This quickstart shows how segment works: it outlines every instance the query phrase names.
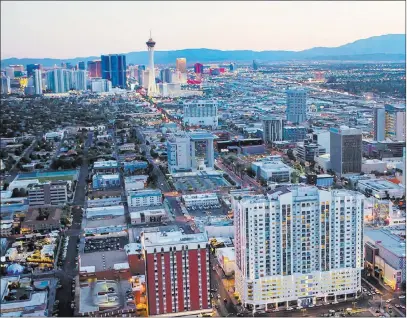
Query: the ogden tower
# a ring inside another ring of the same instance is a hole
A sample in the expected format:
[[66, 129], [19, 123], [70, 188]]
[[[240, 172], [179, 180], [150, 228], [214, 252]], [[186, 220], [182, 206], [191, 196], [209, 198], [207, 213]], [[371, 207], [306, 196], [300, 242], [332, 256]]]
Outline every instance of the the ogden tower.
[[149, 77], [148, 88], [148, 96], [153, 96], [157, 94], [158, 93], [156, 84], [155, 79], [154, 57], [154, 49], [156, 42], [152, 39], [151, 32], [150, 33], [150, 37], [148, 41], [146, 43], [148, 48], [149, 54], [149, 74], [148, 79]]

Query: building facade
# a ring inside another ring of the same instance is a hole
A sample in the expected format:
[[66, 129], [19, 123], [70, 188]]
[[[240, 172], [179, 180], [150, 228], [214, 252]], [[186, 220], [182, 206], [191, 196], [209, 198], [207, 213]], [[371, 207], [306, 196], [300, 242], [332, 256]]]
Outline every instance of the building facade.
[[214, 168], [214, 156], [213, 141], [216, 137], [210, 133], [202, 131], [203, 132], [188, 132], [190, 133], [183, 132], [171, 134], [167, 140], [168, 168], [171, 173], [182, 171], [189, 171], [203, 169], [202, 165], [204, 164], [206, 168]]
[[193, 101], [184, 103], [183, 108], [183, 123], [188, 126], [199, 126], [216, 128], [218, 125], [218, 105], [217, 101], [213, 100], [205, 101], [207, 100], [197, 100]]
[[210, 283], [209, 245], [207, 236], [203, 233], [183, 235], [180, 231], [166, 233], [156, 232], [145, 233], [142, 237], [142, 243], [145, 253], [146, 262], [147, 292], [149, 315], [154, 315], [201, 310], [211, 308], [211, 303], [209, 295]]
[[317, 302], [317, 297], [322, 297], [325, 301], [353, 297], [361, 291], [361, 272], [363, 265], [363, 195], [348, 190], [323, 191], [311, 186], [291, 186], [277, 188], [266, 195], [238, 194], [232, 197], [232, 205], [234, 213], [235, 229], [236, 270], [235, 276], [236, 290], [240, 295], [243, 305], [253, 307], [253, 311], [277, 308], [279, 303], [284, 303], [287, 308], [292, 305], [306, 307]]
[[391, 105], [387, 104], [385, 107], [385, 134], [386, 138], [390, 138], [391, 140], [398, 141], [406, 141], [405, 129], [406, 131], [406, 114], [405, 109], [406, 109], [405, 105]]
[[10, 94], [11, 92], [11, 81], [9, 76], [2, 76], [1, 79], [1, 93], [4, 94]]
[[286, 113], [288, 121], [294, 123], [301, 123], [307, 121], [307, 107], [306, 103], [307, 95], [307, 91], [304, 89], [290, 89], [286, 91], [287, 95], [287, 104]]
[[54, 182], [36, 184], [30, 185], [27, 189], [29, 206], [31, 207], [52, 205], [57, 206], [64, 206], [67, 202], [68, 199], [67, 194], [67, 181], [52, 181]]
[[87, 64], [87, 69], [89, 73], [89, 77], [92, 78], [101, 78], [102, 76], [101, 64], [101, 60], [96, 60], [94, 61], [88, 61]]
[[91, 91], [97, 93], [110, 92], [112, 89], [112, 84], [110, 80], [102, 79], [93, 79], [91, 82]]
[[346, 126], [342, 126], [339, 128], [330, 128], [330, 151], [331, 169], [340, 176], [351, 173], [360, 173], [362, 170], [362, 133], [360, 129], [352, 128]]
[[382, 107], [374, 109], [374, 140], [377, 141], [382, 141], [385, 139], [386, 131], [386, 127], [385, 122], [386, 120], [385, 111], [384, 107]]
[[42, 75], [42, 71], [39, 69], [35, 69], [33, 72], [33, 78], [35, 94], [37, 95], [41, 95], [42, 93], [43, 86]]
[[106, 79], [112, 82], [112, 87], [116, 87], [120, 88], [125, 89], [127, 85], [126, 72], [127, 67], [126, 64], [126, 55], [112, 54], [110, 55], [101, 55], [101, 63], [102, 79]]
[[186, 58], [177, 58], [176, 61], [176, 70], [180, 72], [181, 73], [187, 73], [187, 69]]
[[194, 66], [194, 72], [197, 74], [202, 74], [203, 72], [203, 64], [199, 63], [195, 63]]
[[268, 144], [272, 144], [275, 141], [282, 141], [283, 139], [283, 130], [285, 123], [285, 119], [278, 117], [268, 117], [263, 119], [263, 138], [264, 142]]
[[302, 126], [285, 126], [287, 127], [283, 127], [283, 140], [285, 141], [298, 142], [303, 141], [306, 137], [307, 132], [307, 128]]
[[41, 70], [41, 64], [27, 64], [26, 68], [27, 72], [27, 77], [30, 77], [34, 75], [34, 70]]
[[145, 189], [145, 190], [128, 191], [127, 194], [127, 202], [129, 207], [139, 207], [154, 206], [161, 205], [162, 203], [162, 194], [160, 190]]

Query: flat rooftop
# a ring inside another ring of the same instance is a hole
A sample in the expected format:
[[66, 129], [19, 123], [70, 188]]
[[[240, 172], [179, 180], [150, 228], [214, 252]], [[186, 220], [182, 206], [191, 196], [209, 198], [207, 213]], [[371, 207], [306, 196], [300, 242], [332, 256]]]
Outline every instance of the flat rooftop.
[[126, 225], [126, 218], [124, 215], [120, 215], [115, 217], [107, 219], [95, 219], [97, 220], [88, 219], [84, 220], [83, 225], [84, 228], [96, 228], [110, 226]]
[[361, 180], [360, 179], [359, 184], [363, 184], [372, 188], [378, 191], [390, 189], [398, 189], [402, 188], [400, 186], [396, 184], [386, 180], [374, 179], [371, 179], [367, 180]]
[[396, 235], [389, 232], [389, 231], [382, 229], [371, 229], [365, 228], [364, 235], [374, 241], [377, 245], [381, 245], [392, 253], [399, 257], [406, 257], [406, 242]]
[[89, 253], [85, 253], [80, 255], [80, 268], [94, 266], [95, 268], [95, 272], [98, 272], [110, 269], [113, 269], [115, 264], [128, 263], [128, 258], [124, 250], [117, 250], [113, 251], [104, 251]]
[[180, 243], [196, 243], [203, 242], [207, 243], [208, 241], [207, 235], [205, 233], [189, 234], [183, 234], [179, 231], [175, 231], [173, 232], [165, 232], [167, 233], [159, 232], [154, 232], [144, 233], [144, 244], [146, 247], [153, 246], [157, 246], [170, 245]]
[[86, 218], [99, 217], [103, 217], [109, 215], [115, 215], [119, 216], [120, 215], [124, 215], [124, 206], [120, 205], [113, 205], [115, 206], [95, 207], [87, 208], [86, 211]]

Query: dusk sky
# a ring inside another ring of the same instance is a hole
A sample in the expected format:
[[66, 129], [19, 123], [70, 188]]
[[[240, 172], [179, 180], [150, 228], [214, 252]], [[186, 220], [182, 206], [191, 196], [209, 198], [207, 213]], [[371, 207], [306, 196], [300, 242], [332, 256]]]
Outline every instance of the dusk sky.
[[319, 2], [198, 2], [80, 2], [23, 2], [1, 1], [1, 58], [17, 57], [48, 58], [68, 58], [94, 56], [111, 53], [123, 53], [146, 50], [145, 42], [148, 40], [150, 28], [156, 43], [156, 50], [173, 50], [189, 48], [206, 48], [228, 50], [242, 49], [255, 50], [302, 50], [317, 46], [339, 46], [356, 40], [373, 36], [394, 33], [405, 33], [405, 1]]

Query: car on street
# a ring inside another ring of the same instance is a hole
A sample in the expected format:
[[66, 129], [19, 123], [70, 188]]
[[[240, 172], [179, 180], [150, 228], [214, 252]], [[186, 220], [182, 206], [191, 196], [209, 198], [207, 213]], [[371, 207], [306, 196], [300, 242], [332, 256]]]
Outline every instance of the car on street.
[[405, 295], [401, 295], [400, 294], [399, 299], [404, 299], [405, 297]]

